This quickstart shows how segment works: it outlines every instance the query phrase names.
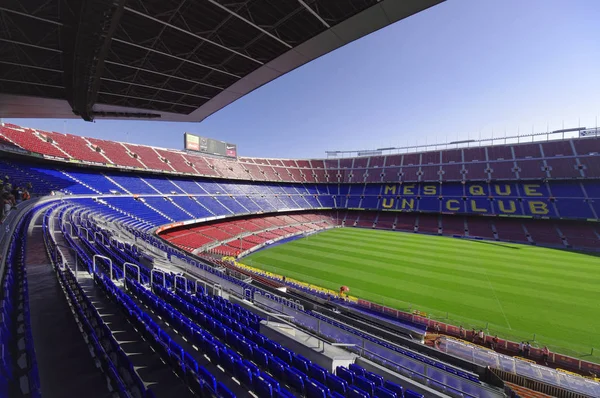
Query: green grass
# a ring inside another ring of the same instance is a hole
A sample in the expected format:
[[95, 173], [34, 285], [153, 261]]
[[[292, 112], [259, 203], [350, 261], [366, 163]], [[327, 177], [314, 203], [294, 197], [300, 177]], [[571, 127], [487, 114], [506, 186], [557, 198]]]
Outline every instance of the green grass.
[[[556, 352], [572, 355], [600, 363], [600, 258], [580, 253], [523, 245], [486, 241], [474, 241], [409, 233], [352, 228], [342, 228], [324, 232], [257, 252], [241, 260], [245, 264], [338, 291], [341, 285], [349, 286], [351, 295], [403, 310], [421, 310], [442, 321], [467, 327], [488, 328], [489, 333], [516, 340], [535, 340], [537, 345], [547, 345]], [[596, 348], [592, 357], [592, 347]]]

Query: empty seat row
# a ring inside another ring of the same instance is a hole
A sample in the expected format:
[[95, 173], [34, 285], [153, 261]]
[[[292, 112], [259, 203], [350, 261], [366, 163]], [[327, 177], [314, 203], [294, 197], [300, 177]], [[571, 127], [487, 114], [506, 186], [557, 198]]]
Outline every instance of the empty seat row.
[[368, 182], [396, 181], [399, 177], [410, 181], [423, 180], [454, 180], [487, 178], [488, 174], [496, 174], [501, 178], [532, 177], [543, 178], [549, 175], [560, 178], [576, 178], [581, 176], [577, 157], [581, 158], [584, 172], [590, 155], [596, 154], [600, 145], [600, 140], [594, 137], [578, 139], [432, 151], [418, 153], [339, 159], [312, 160], [268, 159], [249, 158], [229, 159], [206, 157], [177, 151], [89, 138], [85, 139], [73, 135], [39, 131], [6, 123], [0, 127], [0, 138], [12, 145], [17, 145], [26, 150], [65, 159], [76, 159], [96, 164], [101, 163], [144, 169], [237, 179], [262, 181], [311, 182]]
[[6, 256], [6, 267], [0, 287], [0, 302], [1, 306], [0, 319], [0, 397], [17, 396], [41, 397], [41, 392], [32, 334], [29, 310], [29, 296], [25, 263], [26, 243], [25, 232], [31, 216], [20, 219], [16, 226], [15, 233], [12, 237], [5, 236], [4, 239], [11, 239]]

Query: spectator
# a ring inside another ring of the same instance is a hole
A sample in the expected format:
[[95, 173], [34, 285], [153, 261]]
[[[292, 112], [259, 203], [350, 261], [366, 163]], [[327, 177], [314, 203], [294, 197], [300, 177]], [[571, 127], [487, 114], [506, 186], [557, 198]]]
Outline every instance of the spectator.
[[9, 195], [5, 195], [7, 196], [3, 198], [3, 202], [4, 216], [5, 217], [11, 209], [12, 208], [12, 204]]
[[471, 339], [472, 337], [472, 342], [476, 342], [475, 341], [477, 335], [477, 333], [474, 327], [472, 330], [472, 334]]
[[529, 342], [527, 342], [524, 347], [524, 355], [527, 359], [529, 357], [530, 353], [531, 346]]
[[492, 350], [496, 350], [496, 349], [498, 345], [498, 340], [499, 340], [497, 335], [495, 335], [491, 341], [490, 346]]
[[459, 330], [459, 337], [462, 339], [466, 338], [465, 337], [465, 330], [462, 325], [460, 325]]
[[24, 201], [29, 200], [31, 197], [28, 190], [26, 189], [23, 190], [22, 199]]
[[10, 192], [15, 198], [16, 199], [18, 195], [18, 188], [15, 184], [12, 188], [11, 192]]
[[482, 329], [481, 328], [478, 334], [479, 344], [485, 345], [485, 335]]
[[525, 344], [523, 340], [519, 345], [519, 356], [522, 356], [524, 352], [524, 346]]
[[441, 331], [439, 323], [436, 323], [434, 327], [435, 332], [436, 334], [440, 334], [441, 332]]
[[542, 359], [545, 365], [548, 366], [549, 350], [547, 346], [544, 346], [543, 350], [542, 351]]

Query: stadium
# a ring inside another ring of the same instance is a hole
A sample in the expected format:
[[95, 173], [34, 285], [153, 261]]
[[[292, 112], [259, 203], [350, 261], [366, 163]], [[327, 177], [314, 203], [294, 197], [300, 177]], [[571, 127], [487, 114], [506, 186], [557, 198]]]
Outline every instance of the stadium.
[[[598, 254], [600, 250], [600, 129], [579, 126], [526, 135], [364, 151], [336, 151], [323, 158], [244, 157], [234, 144], [186, 133], [183, 149], [159, 147], [50, 131], [31, 126], [3, 122], [0, 126], [0, 177], [2, 184], [0, 267], [2, 301], [0, 397], [112, 397], [131, 398], [198, 397], [416, 398], [421, 397], [600, 397], [600, 342]], [[1, 117], [162, 120], [199, 122], [261, 86], [352, 41], [432, 7], [443, 1], [253, 1], [230, 4], [216, 0], [200, 2], [50, 1], [43, 5], [9, 2], [0, 9], [6, 28], [0, 37], [0, 113]]]

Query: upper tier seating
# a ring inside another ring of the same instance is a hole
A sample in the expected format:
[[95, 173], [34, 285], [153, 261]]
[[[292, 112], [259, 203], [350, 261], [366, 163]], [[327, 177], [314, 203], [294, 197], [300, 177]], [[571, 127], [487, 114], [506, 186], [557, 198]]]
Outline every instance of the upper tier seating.
[[[173, 150], [80, 137], [52, 132], [38, 131], [5, 123], [0, 132], [0, 139], [9, 144], [37, 153], [66, 159], [73, 158], [88, 162], [109, 163], [121, 166], [235, 179], [262, 181], [306, 182], [333, 183], [337, 182], [460, 181], [555, 178], [555, 179], [594, 178], [600, 175], [600, 138], [595, 137], [539, 142], [441, 150], [416, 153], [340, 159], [314, 160], [267, 159], [255, 158], [224, 159]], [[53, 142], [47, 142], [46, 137], [52, 138]]]

